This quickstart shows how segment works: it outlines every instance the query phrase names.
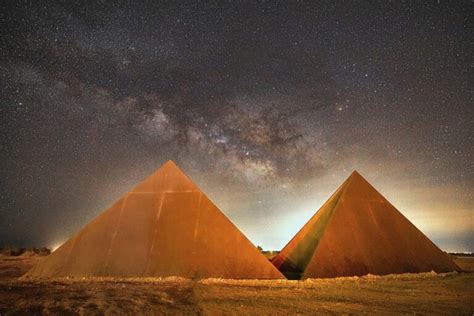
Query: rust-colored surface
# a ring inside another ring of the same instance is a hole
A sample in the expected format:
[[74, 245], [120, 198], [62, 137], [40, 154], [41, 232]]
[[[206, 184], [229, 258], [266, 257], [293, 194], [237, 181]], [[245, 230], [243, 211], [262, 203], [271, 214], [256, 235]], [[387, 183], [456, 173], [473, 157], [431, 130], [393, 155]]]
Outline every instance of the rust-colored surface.
[[277, 268], [290, 278], [318, 278], [372, 274], [382, 275], [394, 273], [417, 272], [428, 272], [432, 270], [437, 272], [460, 271], [459, 267], [453, 262], [451, 258], [434, 244], [379, 193], [358, 172], [354, 172], [272, 261]]
[[31, 269], [25, 276], [29, 277], [100, 276], [127, 277], [154, 277], [177, 276], [191, 278], [203, 278], [214, 277], [247, 279], [252, 278], [270, 279], [284, 277], [251, 243], [173, 162], [169, 161], [157, 171], [96, 218], [46, 259]]

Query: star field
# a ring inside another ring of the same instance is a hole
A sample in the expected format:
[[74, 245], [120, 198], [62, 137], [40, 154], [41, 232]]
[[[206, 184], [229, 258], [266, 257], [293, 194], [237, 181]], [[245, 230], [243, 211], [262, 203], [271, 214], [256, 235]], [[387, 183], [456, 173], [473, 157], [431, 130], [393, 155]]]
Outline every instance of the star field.
[[444, 2], [296, 2], [157, 3], [120, 5], [105, 1], [86, 5], [77, 3], [32, 1], [2, 1], [0, 30], [1, 152], [0, 243], [5, 244], [49, 246], [66, 239], [168, 159], [174, 160], [254, 243], [268, 249], [279, 249], [288, 241], [355, 168], [440, 247], [450, 251], [474, 251], [474, 137], [473, 74], [471, 58], [469, 20], [473, 8], [472, 1]]

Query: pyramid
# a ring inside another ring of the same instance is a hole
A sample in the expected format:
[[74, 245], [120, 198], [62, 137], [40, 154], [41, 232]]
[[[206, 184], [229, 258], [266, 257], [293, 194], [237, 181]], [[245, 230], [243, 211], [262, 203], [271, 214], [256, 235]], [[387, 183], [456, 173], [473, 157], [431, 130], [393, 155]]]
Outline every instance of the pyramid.
[[309, 278], [323, 278], [345, 276], [354, 276], [370, 274], [381, 275], [396, 273], [407, 273], [428, 272], [433, 270], [437, 272], [460, 271], [460, 269], [445, 252], [441, 250], [432, 242], [366, 181], [360, 174], [355, 171], [336, 191], [320, 209], [303, 227], [271, 262], [290, 279]]
[[51, 277], [88, 277], [92, 276], [117, 277], [156, 277], [177, 276], [189, 278], [204, 278], [213, 277], [246, 279], [251, 278], [271, 279], [284, 277], [225, 216], [206, 196], [172, 161], [168, 161], [158, 170], [102, 213], [54, 252], [30, 270], [24, 277], [46, 278]]

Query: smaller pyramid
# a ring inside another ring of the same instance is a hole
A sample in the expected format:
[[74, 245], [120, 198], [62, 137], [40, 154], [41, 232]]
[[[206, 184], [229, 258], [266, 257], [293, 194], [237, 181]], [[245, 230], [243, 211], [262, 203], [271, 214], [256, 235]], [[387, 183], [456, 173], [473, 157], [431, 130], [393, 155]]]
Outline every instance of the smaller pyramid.
[[212, 277], [246, 279], [271, 279], [284, 277], [239, 230], [172, 161], [168, 161], [158, 170], [121, 198], [87, 225], [52, 254], [31, 269], [25, 276], [37, 278], [64, 277], [156, 277], [177, 276], [189, 278], [207, 278]]
[[460, 271], [459, 267], [453, 262], [449, 255], [442, 251], [407, 219], [358, 173], [354, 171], [351, 175], [336, 191], [320, 209], [303, 227], [271, 262], [286, 276], [291, 279], [308, 278], [321, 278], [364, 275], [368, 274], [383, 275], [397, 273], [413, 273], [434, 271], [439, 272]]

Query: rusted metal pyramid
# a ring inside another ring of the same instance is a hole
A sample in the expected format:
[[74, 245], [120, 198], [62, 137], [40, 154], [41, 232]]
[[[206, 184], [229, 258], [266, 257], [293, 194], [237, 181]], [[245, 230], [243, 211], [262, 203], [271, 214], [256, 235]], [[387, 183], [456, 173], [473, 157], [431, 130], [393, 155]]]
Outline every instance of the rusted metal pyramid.
[[308, 278], [321, 278], [373, 274], [382, 275], [395, 273], [416, 272], [428, 272], [432, 270], [437, 272], [460, 271], [459, 267], [451, 260], [450, 256], [441, 250], [432, 242], [406, 218], [358, 173], [354, 171], [350, 176], [271, 262], [290, 279]]
[[226, 278], [259, 278], [263, 279], [284, 278], [282, 274], [278, 271], [206, 196], [172, 161], [168, 161], [158, 170], [97, 217], [57, 250], [30, 270], [25, 276], [42, 278], [71, 276], [76, 277], [100, 276], [119, 277], [154, 277], [177, 276], [191, 278], [221, 277]]

